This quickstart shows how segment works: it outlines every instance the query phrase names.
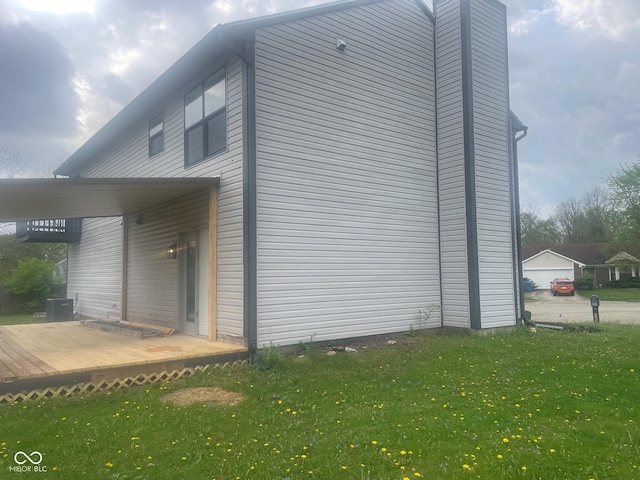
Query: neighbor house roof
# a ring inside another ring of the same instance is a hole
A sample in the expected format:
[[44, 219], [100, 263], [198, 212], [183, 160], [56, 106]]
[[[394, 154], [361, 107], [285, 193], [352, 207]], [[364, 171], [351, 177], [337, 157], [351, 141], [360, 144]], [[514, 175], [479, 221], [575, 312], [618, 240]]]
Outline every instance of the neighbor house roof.
[[563, 256], [585, 265], [597, 265], [605, 263], [607, 258], [603, 251], [604, 243], [593, 243], [589, 244], [574, 244], [556, 245], [552, 244], [522, 245], [522, 258], [526, 260], [545, 250], [549, 250]]
[[524, 259], [523, 262], [526, 262], [546, 253], [549, 253], [556, 256], [572, 262], [577, 264], [582, 267], [586, 265], [577, 260], [568, 257], [553, 251], [549, 249], [545, 249], [545, 250], [539, 252], [531, 256]]
[[609, 264], [626, 263], [640, 263], [640, 259], [639, 259], [632, 255], [624, 251], [619, 253], [605, 262], [605, 263]]
[[[54, 171], [54, 175], [71, 176], [78, 176], [83, 168], [97, 159], [98, 154], [108, 147], [134, 123], [141, 121], [151, 114], [151, 112], [206, 68], [229, 51], [239, 51], [234, 47], [238, 40], [245, 39], [251, 40], [256, 29], [318, 15], [378, 2], [383, 0], [346, 0], [265, 16], [216, 25], [212, 30], [167, 70], [136, 97]], [[430, 19], [435, 20], [432, 13], [421, 0], [414, 0]]]

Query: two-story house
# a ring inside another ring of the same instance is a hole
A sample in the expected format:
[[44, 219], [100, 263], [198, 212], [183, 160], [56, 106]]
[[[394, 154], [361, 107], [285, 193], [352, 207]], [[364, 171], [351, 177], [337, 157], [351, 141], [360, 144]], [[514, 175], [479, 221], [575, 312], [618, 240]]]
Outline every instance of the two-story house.
[[80, 239], [69, 244], [68, 293], [80, 315], [154, 324], [255, 349], [270, 344], [283, 345], [405, 331], [411, 328], [453, 327], [480, 330], [514, 326], [521, 315], [519, 264], [516, 237], [517, 194], [516, 133], [525, 129], [510, 110], [505, 6], [496, 0], [434, 0], [434, 13], [419, 0], [351, 0], [217, 26], [54, 171], [58, 178], [31, 185], [33, 211], [0, 206], [0, 217], [23, 220], [34, 218], [82, 218]]

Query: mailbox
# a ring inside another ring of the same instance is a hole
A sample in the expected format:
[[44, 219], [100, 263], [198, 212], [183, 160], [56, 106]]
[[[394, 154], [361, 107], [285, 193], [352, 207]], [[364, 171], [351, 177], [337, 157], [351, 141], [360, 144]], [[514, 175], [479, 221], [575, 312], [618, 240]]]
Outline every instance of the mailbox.
[[599, 323], [600, 322], [599, 315], [599, 310], [600, 300], [598, 296], [597, 295], [593, 295], [590, 297], [590, 301], [592, 308], [593, 315], [593, 319], [595, 323]]

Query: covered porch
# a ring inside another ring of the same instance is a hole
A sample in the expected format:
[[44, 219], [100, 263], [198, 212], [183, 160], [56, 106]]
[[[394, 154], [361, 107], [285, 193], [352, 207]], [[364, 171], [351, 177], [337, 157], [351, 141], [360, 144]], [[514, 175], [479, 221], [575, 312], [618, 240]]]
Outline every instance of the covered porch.
[[[68, 296], [73, 299], [75, 313], [94, 318], [127, 320], [164, 326], [208, 338], [210, 342], [220, 341], [226, 332], [219, 332], [217, 322], [217, 202], [219, 177], [195, 178], [66, 178], [44, 179], [0, 179], [0, 221], [18, 221], [18, 236], [22, 241], [69, 242], [69, 278], [73, 278], [73, 289], [68, 289]], [[70, 225], [77, 236], [70, 240], [66, 238]], [[231, 343], [243, 344], [241, 336], [236, 335]]]
[[143, 373], [147, 374], [217, 363], [233, 362], [248, 358], [247, 348], [219, 342], [211, 342], [204, 338], [182, 334], [177, 334], [143, 339], [82, 327], [79, 321], [66, 322], [0, 326], [0, 395], [44, 388], [92, 382], [97, 380], [122, 378]]

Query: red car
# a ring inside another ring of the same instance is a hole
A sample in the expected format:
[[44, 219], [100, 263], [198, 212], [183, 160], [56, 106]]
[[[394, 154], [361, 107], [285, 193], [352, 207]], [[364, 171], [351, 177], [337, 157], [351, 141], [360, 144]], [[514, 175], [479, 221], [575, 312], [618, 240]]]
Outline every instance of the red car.
[[575, 293], [574, 288], [572, 281], [567, 278], [556, 278], [551, 282], [550, 287], [551, 292], [554, 296], [559, 295], [569, 295], [574, 296]]

